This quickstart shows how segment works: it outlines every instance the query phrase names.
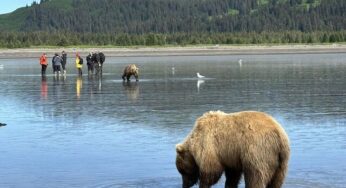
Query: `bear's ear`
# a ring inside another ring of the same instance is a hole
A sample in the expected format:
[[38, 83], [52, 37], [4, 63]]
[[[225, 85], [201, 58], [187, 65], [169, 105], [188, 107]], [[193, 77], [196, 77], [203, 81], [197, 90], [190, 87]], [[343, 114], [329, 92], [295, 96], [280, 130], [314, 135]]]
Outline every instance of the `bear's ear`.
[[184, 146], [182, 145], [184, 144], [177, 144], [176, 147], [176, 152], [179, 153], [183, 153], [185, 150]]

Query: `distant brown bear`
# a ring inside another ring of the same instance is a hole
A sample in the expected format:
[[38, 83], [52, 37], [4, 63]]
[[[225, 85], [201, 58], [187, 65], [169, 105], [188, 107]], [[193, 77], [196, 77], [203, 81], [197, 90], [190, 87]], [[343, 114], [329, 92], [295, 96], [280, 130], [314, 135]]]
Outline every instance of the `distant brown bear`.
[[176, 165], [178, 170], [182, 176], [184, 188], [191, 187], [199, 181], [199, 187], [210, 187], [218, 182], [223, 172], [225, 172], [226, 180], [225, 187], [230, 188], [237, 187], [243, 173], [245, 181], [246, 188], [278, 188], [282, 186], [287, 171], [290, 152], [289, 140], [284, 130], [277, 121], [270, 116], [261, 112], [247, 111], [229, 114], [219, 111], [211, 111], [198, 118], [193, 129], [183, 143], [177, 144], [176, 149], [177, 153], [176, 160]]
[[130, 78], [132, 75], [135, 76], [137, 82], [138, 80], [139, 70], [135, 64], [131, 64], [127, 66], [126, 66], [123, 73], [122, 78], [125, 82], [125, 76], [128, 82], [129, 80], [130, 82]]

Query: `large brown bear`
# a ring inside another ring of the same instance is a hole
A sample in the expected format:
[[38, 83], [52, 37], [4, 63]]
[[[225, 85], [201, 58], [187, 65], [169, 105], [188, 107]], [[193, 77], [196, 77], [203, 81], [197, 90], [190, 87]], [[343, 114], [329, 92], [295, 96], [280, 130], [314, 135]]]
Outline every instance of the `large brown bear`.
[[225, 172], [226, 179], [225, 188], [237, 187], [243, 173], [245, 181], [246, 188], [278, 188], [282, 186], [287, 171], [290, 152], [289, 141], [288, 137], [284, 130], [277, 121], [270, 116], [262, 112], [248, 111], [227, 114], [220, 111], [211, 111], [198, 118], [192, 131], [187, 137], [183, 143], [177, 144], [176, 149], [177, 154], [176, 159], [176, 167], [182, 176], [184, 188], [191, 187], [199, 181], [199, 187], [210, 187], [218, 182], [223, 172]]
[[129, 80], [130, 82], [130, 78], [132, 75], [135, 76], [137, 82], [138, 80], [139, 70], [137, 66], [135, 64], [131, 64], [127, 66], [126, 66], [123, 72], [122, 78], [125, 82], [125, 76], [128, 82]]

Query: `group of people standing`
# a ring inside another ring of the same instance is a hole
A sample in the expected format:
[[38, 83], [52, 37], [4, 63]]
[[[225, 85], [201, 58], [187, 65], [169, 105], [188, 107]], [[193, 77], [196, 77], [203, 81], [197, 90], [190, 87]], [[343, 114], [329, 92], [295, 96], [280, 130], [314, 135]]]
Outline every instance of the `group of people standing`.
[[87, 62], [88, 70], [88, 74], [92, 74], [94, 73], [100, 75], [98, 74], [102, 74], [103, 63], [105, 62], [105, 57], [104, 53], [100, 52], [90, 52], [86, 58]]
[[[105, 61], [105, 55], [101, 52], [90, 52], [88, 56], [86, 57], [88, 70], [88, 74], [94, 74], [100, 75], [102, 74], [102, 70], [103, 64]], [[61, 73], [61, 66], [62, 68], [62, 73], [65, 77], [66, 75], [66, 71], [67, 55], [65, 51], [62, 51], [61, 56], [57, 53], [53, 56], [52, 61], [53, 72], [55, 76], [59, 76]], [[40, 58], [41, 71], [41, 75], [44, 76], [46, 75], [46, 71], [48, 64], [46, 53], [43, 53]], [[83, 59], [78, 52], [77, 54], [76, 52], [76, 61], [75, 59], [76, 66], [78, 73], [78, 75], [82, 76]]]

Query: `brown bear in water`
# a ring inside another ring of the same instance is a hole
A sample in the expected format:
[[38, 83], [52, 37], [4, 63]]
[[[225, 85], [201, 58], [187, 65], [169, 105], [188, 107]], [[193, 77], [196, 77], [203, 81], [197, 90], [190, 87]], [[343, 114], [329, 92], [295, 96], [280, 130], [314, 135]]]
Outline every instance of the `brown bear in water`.
[[226, 179], [225, 188], [237, 187], [243, 173], [244, 173], [245, 184], [247, 188], [277, 188], [282, 186], [287, 171], [290, 152], [289, 141], [288, 137], [284, 130], [277, 121], [267, 114], [261, 112], [247, 111], [227, 114], [220, 111], [211, 111], [198, 118], [193, 129], [183, 143], [177, 144], [176, 149], [177, 154], [176, 159], [176, 167], [182, 176], [184, 188], [191, 187], [199, 181], [199, 187], [210, 187], [218, 182], [223, 172], [225, 172]]
[[138, 80], [139, 70], [135, 64], [131, 64], [127, 66], [126, 66], [123, 73], [122, 78], [125, 82], [125, 76], [128, 82], [129, 80], [130, 82], [130, 78], [132, 75], [135, 76], [137, 82]]

